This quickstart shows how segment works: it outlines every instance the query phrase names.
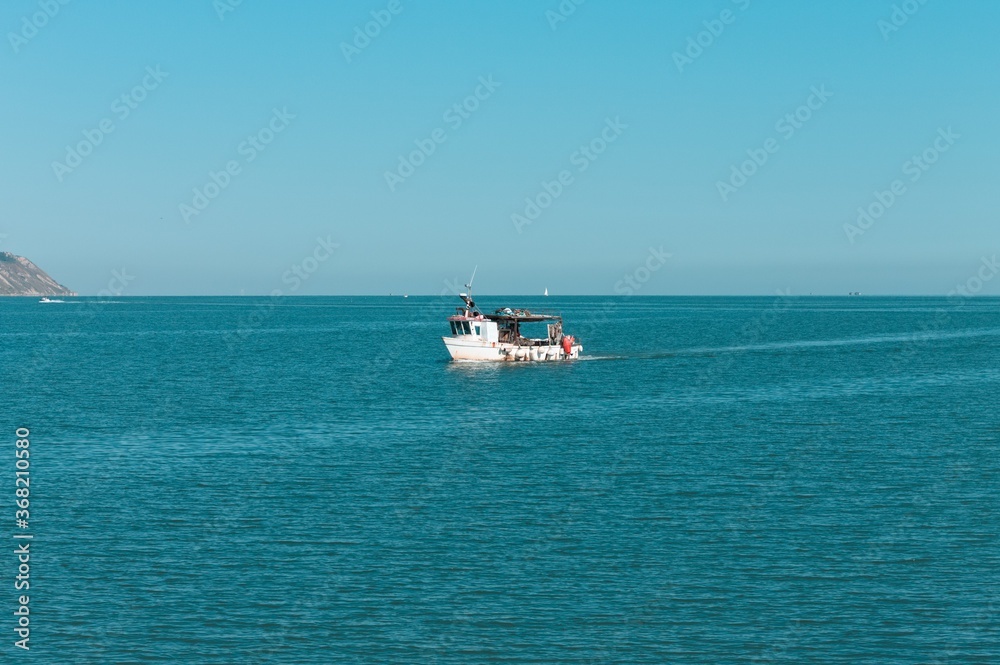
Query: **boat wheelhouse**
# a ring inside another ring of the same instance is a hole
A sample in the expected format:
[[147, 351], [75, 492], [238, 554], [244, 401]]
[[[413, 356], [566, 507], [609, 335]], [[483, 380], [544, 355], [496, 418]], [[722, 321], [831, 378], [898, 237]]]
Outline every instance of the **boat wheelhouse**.
[[[484, 314], [479, 310], [469, 294], [463, 293], [461, 297], [466, 306], [456, 309], [455, 315], [448, 317], [452, 335], [441, 338], [453, 360], [485, 361], [551, 361], [577, 359], [582, 352], [582, 346], [571, 336], [563, 333], [561, 316], [554, 314], [539, 314], [525, 310], [505, 308], [496, 310], [493, 314]], [[545, 324], [546, 337], [526, 337], [522, 332], [522, 326], [528, 324]]]

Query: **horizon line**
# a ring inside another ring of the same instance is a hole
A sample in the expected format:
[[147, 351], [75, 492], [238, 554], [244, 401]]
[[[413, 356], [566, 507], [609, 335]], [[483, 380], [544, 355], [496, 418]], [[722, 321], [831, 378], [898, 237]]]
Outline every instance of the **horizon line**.
[[[750, 294], [565, 294], [559, 295], [515, 294], [478, 294], [476, 298], [607, 298], [624, 299], [647, 298], [759, 298], [768, 297], [791, 298], [942, 298], [1000, 298], [1000, 294], [962, 294], [954, 292], [950, 294], [930, 293], [916, 294], [876, 293], [840, 294], [818, 293], [798, 294], [790, 293]], [[98, 294], [87, 295], [76, 294], [72, 295], [46, 294], [29, 295], [13, 294], [0, 294], [0, 298], [32, 298], [47, 297], [81, 299], [108, 298], [126, 298], [130, 299], [147, 298], [273, 298], [277, 299], [296, 298], [390, 298], [397, 299], [418, 298], [459, 298], [456, 294], [259, 294]]]

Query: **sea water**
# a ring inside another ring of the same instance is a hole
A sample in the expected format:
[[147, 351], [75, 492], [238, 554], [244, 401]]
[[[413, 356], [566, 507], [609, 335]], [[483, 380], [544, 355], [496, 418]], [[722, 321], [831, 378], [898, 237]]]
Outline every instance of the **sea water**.
[[[114, 298], [43, 305], [31, 298], [0, 300], [2, 491], [9, 531], [2, 561], [4, 662], [91, 663], [993, 663], [1000, 662], [1000, 299], [820, 298], [777, 295], [759, 298], [480, 298], [483, 309], [511, 306], [560, 311], [585, 348], [581, 361], [540, 364], [451, 364], [440, 338], [458, 298]], [[15, 592], [14, 456], [16, 427], [31, 429], [31, 592]], [[16, 598], [30, 593], [30, 653], [13, 648]]]

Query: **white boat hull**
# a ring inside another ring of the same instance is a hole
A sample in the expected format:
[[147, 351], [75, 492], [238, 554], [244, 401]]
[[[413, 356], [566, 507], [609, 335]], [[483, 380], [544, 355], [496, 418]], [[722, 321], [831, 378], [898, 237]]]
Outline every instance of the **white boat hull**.
[[476, 339], [463, 339], [459, 337], [441, 337], [452, 359], [457, 361], [532, 362], [538, 362], [577, 359], [582, 352], [582, 344], [573, 344], [568, 355], [564, 350], [561, 344], [534, 346], [520, 346], [499, 342], [487, 342]]

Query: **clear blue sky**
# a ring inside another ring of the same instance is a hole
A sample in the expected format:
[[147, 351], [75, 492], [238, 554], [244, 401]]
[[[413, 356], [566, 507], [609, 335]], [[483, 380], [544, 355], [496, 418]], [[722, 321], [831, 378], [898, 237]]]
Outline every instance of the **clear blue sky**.
[[[439, 293], [446, 279], [464, 278], [478, 264], [477, 288], [483, 293], [611, 294], [624, 275], [643, 272], [652, 247], [672, 256], [637, 289], [639, 294], [847, 293], [944, 294], [976, 273], [982, 259], [1000, 252], [998, 232], [1000, 3], [981, 1], [910, 0], [905, 22], [891, 32], [892, 0], [641, 2], [587, 1], [556, 23], [559, 2], [399, 2], [393, 15], [388, 0], [339, 2], [246, 0], [222, 16], [212, 0], [69, 2], [48, 18], [32, 17], [57, 0], [9, 0], [0, 5], [0, 83], [5, 97], [0, 109], [0, 248], [28, 257], [80, 293], [96, 293], [123, 267], [133, 276], [127, 294], [260, 294], [277, 288], [300, 294]], [[204, 210], [185, 221], [182, 208], [231, 160], [240, 169]], [[553, 202], [519, 232], [511, 219], [565, 170], [570, 179]], [[769, 140], [776, 149], [744, 184], [723, 196], [718, 183]], [[844, 230], [896, 180], [904, 192], [859, 236]], [[114, 127], [70, 173], [54, 165], [106, 120]], [[436, 150], [391, 190], [386, 177], [419, 140]], [[261, 151], [242, 143], [271, 124], [274, 108], [294, 115]], [[364, 48], [343, 53], [374, 12], [392, 18]], [[340, 244], [329, 260], [311, 264], [319, 236]], [[602, 135], [615, 140], [593, 161], [577, 151]], [[295, 288], [281, 276], [304, 261], [315, 271]], [[708, 28], [701, 53], [678, 66], [678, 57]], [[937, 161], [925, 170], [905, 163], [929, 148]], [[480, 95], [464, 118], [447, 111], [478, 91]], [[145, 83], [126, 118], [120, 97]], [[793, 133], [779, 119], [797, 112], [808, 117]], [[1000, 294], [1000, 277], [985, 284], [981, 294]], [[959, 136], [937, 144], [939, 129]], [[813, 88], [833, 95], [810, 99]], [[159, 82], [146, 68], [167, 74]]]

